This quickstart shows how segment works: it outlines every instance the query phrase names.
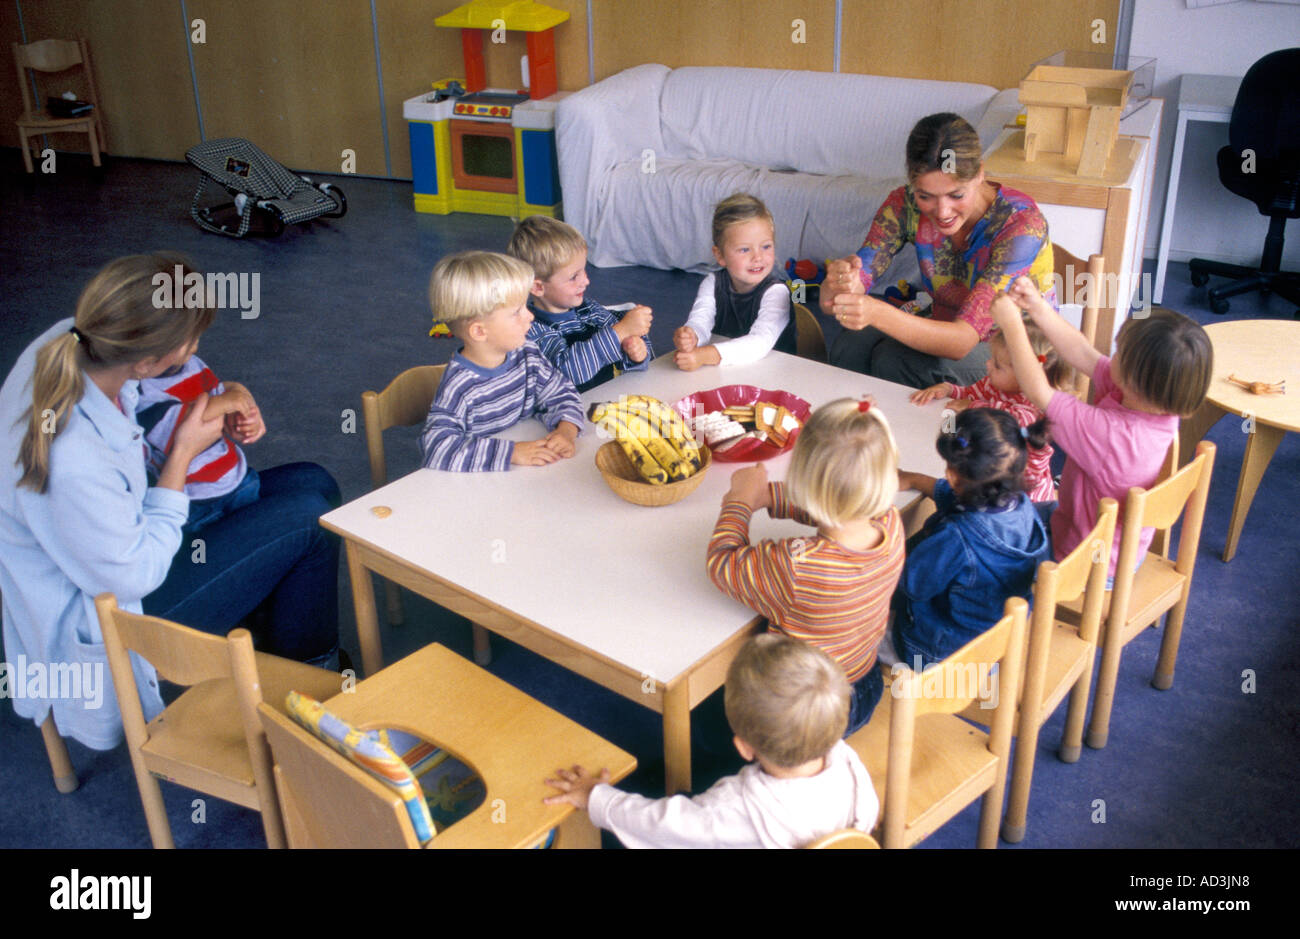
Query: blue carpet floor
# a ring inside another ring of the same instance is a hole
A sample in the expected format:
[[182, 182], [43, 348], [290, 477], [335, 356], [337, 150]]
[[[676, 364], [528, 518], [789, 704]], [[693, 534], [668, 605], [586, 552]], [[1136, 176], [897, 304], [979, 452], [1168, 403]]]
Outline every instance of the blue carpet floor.
[[[445, 252], [469, 248], [503, 249], [510, 232], [510, 220], [463, 214], [441, 217], [412, 212], [409, 184], [341, 177], [351, 208], [345, 219], [290, 228], [280, 239], [237, 241], [201, 233], [187, 216], [198, 172], [179, 164], [114, 160], [100, 179], [74, 158], [62, 159], [55, 177], [24, 177], [16, 150], [0, 151], [0, 195], [6, 218], [0, 249], [0, 373], [5, 375], [24, 346], [56, 319], [71, 314], [80, 288], [101, 264], [120, 254], [163, 248], [187, 252], [203, 270], [261, 273], [261, 314], [255, 321], [224, 314], [204, 338], [202, 353], [222, 377], [241, 380], [255, 392], [271, 432], [249, 452], [255, 466], [312, 458], [331, 471], [350, 500], [370, 488], [364, 437], [343, 432], [345, 410], [360, 411], [360, 394], [413, 365], [447, 361], [452, 344], [428, 339], [427, 275]], [[1054, 757], [1065, 709], [1043, 731], [1028, 821], [1027, 848], [1247, 848], [1300, 846], [1300, 802], [1293, 796], [1300, 736], [1295, 692], [1300, 655], [1300, 593], [1294, 560], [1300, 507], [1300, 439], [1286, 437], [1263, 480], [1234, 561], [1220, 559], [1246, 438], [1237, 419], [1225, 419], [1208, 433], [1219, 453], [1174, 688], [1160, 693], [1148, 685], [1160, 640], [1154, 630], [1124, 651], [1109, 746], [1066, 766]], [[101, 753], [69, 744], [82, 787], [68, 796], [54, 791], [39, 731], [0, 704], [0, 847], [146, 848], [150, 842], [125, 748]], [[662, 730], [654, 714], [504, 640], [494, 638], [492, 672], [635, 754], [641, 766], [626, 785], [649, 794], [662, 794]], [[653, 342], [660, 351], [670, 348], [670, 331], [684, 319], [699, 280], [692, 275], [639, 268], [591, 269], [590, 295], [607, 302], [637, 300], [656, 309]], [[163, 783], [176, 844], [185, 847], [257, 847], [265, 844], [257, 814]], [[407, 625], [382, 628], [389, 662], [433, 640], [470, 655], [470, 631], [466, 622], [407, 593]], [[693, 756], [697, 791], [738, 766], [717, 695], [695, 712]], [[1204, 289], [1191, 288], [1185, 264], [1172, 264], [1165, 304], [1209, 323]], [[977, 809], [971, 808], [924, 842], [926, 848], [968, 847], [974, 844]], [[389, 434], [390, 477], [416, 468], [415, 432]], [[1282, 300], [1235, 298], [1228, 318], [1291, 317]], [[340, 578], [344, 646], [360, 662], [346, 577]], [[564, 558], [563, 568], [582, 576], [598, 559]], [[1247, 672], [1254, 674], [1253, 690], [1242, 690]]]

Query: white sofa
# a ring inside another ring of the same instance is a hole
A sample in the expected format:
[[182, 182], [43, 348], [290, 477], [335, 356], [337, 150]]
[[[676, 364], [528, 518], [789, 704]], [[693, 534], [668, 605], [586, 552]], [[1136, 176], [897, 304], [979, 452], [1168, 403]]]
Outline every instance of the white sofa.
[[1002, 92], [985, 85], [836, 73], [743, 68], [640, 66], [624, 71], [564, 98], [557, 109], [557, 145], [565, 218], [588, 239], [590, 261], [597, 266], [641, 265], [664, 269], [704, 270], [711, 265], [711, 220], [713, 204], [735, 191], [748, 191], [763, 200], [775, 216], [778, 265], [788, 257], [822, 259], [847, 255], [860, 247], [876, 210], [889, 191], [905, 181], [905, 140], [917, 120], [930, 113], [952, 110], [972, 122], [986, 148], [1018, 110], [1017, 89]]

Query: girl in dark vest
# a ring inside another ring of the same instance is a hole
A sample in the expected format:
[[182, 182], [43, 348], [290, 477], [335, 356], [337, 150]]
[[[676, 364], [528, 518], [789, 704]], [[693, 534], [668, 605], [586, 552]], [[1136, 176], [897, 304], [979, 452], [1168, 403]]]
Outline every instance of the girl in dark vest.
[[[680, 369], [690, 371], [705, 365], [742, 365], [759, 360], [772, 349], [796, 354], [796, 334], [789, 290], [774, 270], [775, 255], [773, 218], [764, 203], [749, 194], [737, 193], [723, 200], [715, 208], [712, 227], [714, 260], [724, 269], [705, 276], [685, 325], [674, 332], [675, 362]], [[727, 341], [709, 342], [714, 336]]]

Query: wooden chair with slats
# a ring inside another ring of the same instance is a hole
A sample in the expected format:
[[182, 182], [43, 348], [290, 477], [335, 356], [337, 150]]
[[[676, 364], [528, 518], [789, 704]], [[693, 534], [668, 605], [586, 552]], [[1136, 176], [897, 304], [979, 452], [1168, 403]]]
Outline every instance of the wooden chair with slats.
[[[1080, 331], [1092, 346], [1097, 347], [1097, 326], [1102, 296], [1106, 288], [1104, 256], [1097, 254], [1091, 255], [1086, 263], [1058, 245], [1053, 243], [1054, 272], [1060, 278], [1065, 296], [1058, 296], [1058, 304], [1076, 300], [1079, 292], [1083, 292], [1083, 303], [1078, 304], [1081, 308]], [[1077, 371], [1074, 393], [1080, 400], [1087, 401], [1090, 389], [1090, 377]], [[1088, 278], [1081, 282], [1080, 277], [1084, 273]], [[1109, 348], [1110, 337], [1106, 337], [1106, 347]]]
[[807, 849], [879, 849], [880, 845], [871, 835], [855, 829], [849, 828], [833, 832], [818, 839], [807, 845]]
[[[1149, 489], [1130, 488], [1125, 501], [1114, 585], [1103, 613], [1105, 622], [1097, 684], [1086, 740], [1088, 746], [1098, 750], [1106, 745], [1122, 650], [1127, 643], [1166, 617], [1159, 656], [1151, 683], [1158, 691], [1171, 688], [1196, 560], [1215, 453], [1215, 444], [1202, 440], [1191, 463]], [[1142, 528], [1155, 528], [1156, 534], [1139, 568], [1138, 547]], [[1182, 519], [1176, 559], [1168, 559], [1169, 531]], [[1176, 440], [1165, 466], [1177, 465]]]
[[[172, 848], [174, 843], [156, 776], [260, 812], [269, 847], [285, 847], [286, 841], [265, 740], [255, 715], [256, 697], [264, 692], [271, 701], [282, 701], [291, 689], [326, 698], [341, 691], [339, 674], [253, 650], [250, 633], [240, 627], [224, 638], [154, 617], [131, 613], [118, 608], [114, 594], [104, 593], [95, 601], [130, 755], [154, 848]], [[129, 652], [134, 652], [154, 666], [159, 676], [189, 689], [146, 725]]]
[[797, 356], [823, 363], [828, 363], [827, 348], [822, 327], [810, 309], [805, 304], [793, 303], [793, 311], [796, 319], [797, 345]]
[[[930, 835], [976, 799], [983, 795], [977, 847], [996, 848], [1023, 662], [1027, 603], [1016, 596], [1007, 601], [1004, 616], [997, 624], [943, 661], [919, 674], [905, 668], [895, 675], [868, 724], [846, 739], [866, 764], [882, 806], [881, 843], [886, 848], [909, 848]], [[986, 690], [993, 690], [984, 702], [997, 695], [988, 734], [957, 716]]]
[[[11, 43], [23, 102], [23, 113], [16, 121], [26, 172], [33, 173], [34, 168], [29, 140], [47, 133], [83, 133], [87, 134], [93, 166], [101, 166], [101, 155], [106, 149], [102, 118], [86, 39], [68, 40], [48, 39], [26, 44]], [[83, 100], [92, 105], [92, 110], [85, 114], [69, 118], [55, 117], [42, 107], [39, 98], [33, 102], [32, 93], [36, 73], [64, 73], [77, 68], [84, 74]]]
[[[1026, 663], [1016, 727], [1017, 740], [1005, 816], [1002, 825], [1002, 839], [1016, 844], [1024, 839], [1029, 798], [1040, 730], [1068, 694], [1070, 700], [1059, 752], [1060, 760], [1071, 764], [1079, 759], [1099, 636], [1108, 565], [1118, 511], [1116, 500], [1102, 499], [1097, 523], [1087, 537], [1061, 562], [1045, 561], [1039, 565], [1034, 584], [1032, 611], [1028, 628]], [[1071, 602], [1081, 603], [1081, 621], [1075, 626], [1058, 620], [1058, 605]], [[975, 705], [963, 712], [964, 718], [987, 725], [989, 713]]]
[[[399, 374], [381, 392], [365, 391], [362, 395], [363, 413], [373, 489], [378, 489], [388, 483], [383, 436], [384, 431], [395, 426], [411, 426], [423, 423], [427, 416], [447, 365], [413, 367]], [[399, 626], [404, 620], [401, 597], [398, 585], [386, 579], [384, 585], [388, 623]], [[474, 656], [477, 663], [487, 665], [491, 657], [489, 634], [483, 627], [473, 624]]]

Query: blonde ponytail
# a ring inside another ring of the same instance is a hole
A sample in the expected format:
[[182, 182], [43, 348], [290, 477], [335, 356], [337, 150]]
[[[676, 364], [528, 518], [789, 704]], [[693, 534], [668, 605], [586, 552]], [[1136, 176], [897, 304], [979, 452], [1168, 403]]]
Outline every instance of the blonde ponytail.
[[161, 358], [196, 338], [210, 325], [214, 311], [205, 306], [174, 308], [154, 302], [160, 291], [155, 279], [161, 274], [169, 278], [196, 273], [183, 256], [165, 251], [147, 255], [137, 255], [116, 259], [100, 270], [84, 289], [78, 301], [74, 329], [51, 340], [38, 351], [32, 381], [33, 399], [18, 457], [23, 470], [19, 485], [40, 493], [47, 491], [50, 472], [50, 451], [55, 436], [65, 428], [72, 411], [85, 392], [85, 371], [111, 368], [149, 358]]

